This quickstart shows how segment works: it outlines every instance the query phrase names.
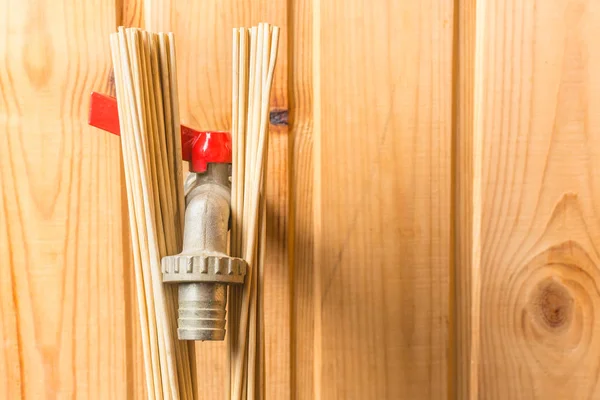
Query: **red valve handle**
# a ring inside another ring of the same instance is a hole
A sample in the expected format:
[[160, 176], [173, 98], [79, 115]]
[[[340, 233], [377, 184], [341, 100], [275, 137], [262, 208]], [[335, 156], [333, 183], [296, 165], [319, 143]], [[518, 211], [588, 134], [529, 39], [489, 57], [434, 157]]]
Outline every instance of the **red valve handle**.
[[[232, 145], [231, 138], [228, 132], [212, 131], [197, 131], [181, 124], [182, 159], [190, 162], [190, 171], [201, 173], [206, 171], [208, 163], [232, 163]], [[99, 128], [119, 136], [120, 131], [117, 102], [115, 98], [94, 92], [92, 92], [90, 104], [89, 125]]]

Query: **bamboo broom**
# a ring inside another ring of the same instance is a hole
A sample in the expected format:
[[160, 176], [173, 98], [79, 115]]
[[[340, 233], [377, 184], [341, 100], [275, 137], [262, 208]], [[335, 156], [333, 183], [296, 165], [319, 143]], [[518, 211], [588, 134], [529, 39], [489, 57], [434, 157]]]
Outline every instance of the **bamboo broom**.
[[147, 395], [151, 399], [194, 399], [192, 378], [193, 358], [187, 343], [176, 341], [176, 291], [171, 286], [163, 285], [160, 267], [161, 257], [181, 251], [184, 205], [181, 171], [181, 151], [174, 42], [171, 34], [155, 34], [132, 28], [127, 29], [121, 28], [111, 36], [111, 48], [116, 84], [122, 147], [126, 178], [130, 228], [144, 359]]
[[[148, 397], [152, 399], [194, 399], [192, 378], [193, 356], [187, 344], [176, 340], [176, 294], [173, 289], [162, 284], [159, 260], [165, 255], [178, 253], [181, 249], [184, 208], [184, 198], [181, 175], [179, 123], [174, 41], [172, 35], [147, 33], [140, 30], [119, 28], [119, 32], [111, 35], [111, 49], [113, 58], [127, 187], [129, 217], [144, 356], [144, 364]], [[261, 316], [258, 308], [264, 259], [265, 225], [265, 201], [264, 192], [266, 153], [268, 138], [268, 108], [277, 54], [279, 29], [264, 23], [250, 29], [234, 29], [233, 51], [232, 120], [233, 150], [231, 254], [246, 259], [249, 267], [244, 288], [230, 290], [228, 356], [229, 372], [228, 397], [253, 399], [263, 391], [257, 377], [265, 375], [257, 372], [257, 351], [265, 348], [258, 343], [263, 336], [258, 321]]]
[[230, 386], [228, 394], [232, 400], [254, 399], [262, 393], [260, 378], [263, 374], [257, 372], [257, 367], [263, 368], [257, 361], [257, 352], [265, 346], [258, 343], [263, 336], [258, 321], [259, 288], [262, 288], [262, 264], [264, 264], [265, 216], [264, 195], [266, 155], [267, 151], [269, 103], [278, 48], [279, 28], [262, 22], [258, 27], [233, 29], [232, 100], [232, 128], [234, 163], [232, 178], [232, 222], [231, 251], [233, 256], [243, 257], [249, 266], [242, 292], [232, 290], [230, 300], [228, 354]]

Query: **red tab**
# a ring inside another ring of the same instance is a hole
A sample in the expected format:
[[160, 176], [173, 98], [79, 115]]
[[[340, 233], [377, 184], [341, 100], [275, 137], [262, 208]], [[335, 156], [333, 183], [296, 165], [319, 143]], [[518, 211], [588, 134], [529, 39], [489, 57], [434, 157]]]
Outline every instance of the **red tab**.
[[[232, 155], [231, 136], [226, 132], [215, 132], [197, 131], [188, 127], [181, 125], [182, 160], [187, 161], [191, 161], [190, 170], [194, 172], [205, 172], [208, 163], [231, 163]], [[102, 129], [116, 135], [120, 134], [117, 102], [115, 98], [94, 92], [92, 92], [90, 102], [89, 125]]]
[[118, 114], [118, 109], [116, 99], [94, 92], [92, 92], [90, 100], [90, 108], [88, 124], [116, 135], [120, 135], [120, 130]]

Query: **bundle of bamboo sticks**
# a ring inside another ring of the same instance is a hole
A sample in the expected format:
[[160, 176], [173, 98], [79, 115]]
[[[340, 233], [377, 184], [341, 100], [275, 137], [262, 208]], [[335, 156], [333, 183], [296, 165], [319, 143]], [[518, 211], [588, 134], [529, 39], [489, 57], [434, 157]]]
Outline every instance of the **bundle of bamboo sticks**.
[[[186, 342], [176, 340], [177, 310], [176, 293], [173, 287], [161, 283], [160, 258], [181, 251], [183, 229], [184, 197], [181, 175], [181, 151], [174, 40], [172, 34], [155, 34], [132, 28], [121, 28], [110, 37], [116, 84], [132, 243], [148, 399], [194, 399], [194, 369], [193, 348]], [[233, 288], [230, 292], [228, 355], [230, 376], [229, 397], [238, 400], [262, 397], [261, 373], [256, 372], [262, 365], [257, 358], [261, 343], [260, 314], [260, 298], [266, 226], [264, 189], [268, 139], [269, 102], [278, 48], [279, 28], [262, 23], [255, 27], [234, 29], [233, 42], [233, 78], [232, 127], [233, 145], [231, 254], [246, 259], [249, 268], [243, 288]]]
[[265, 23], [249, 28], [233, 29], [232, 66], [232, 131], [233, 147], [231, 252], [233, 256], [245, 258], [249, 266], [243, 288], [230, 290], [228, 357], [230, 385], [228, 397], [234, 400], [263, 398], [262, 374], [256, 370], [264, 365], [260, 362], [261, 336], [259, 310], [266, 226], [265, 221], [265, 198], [264, 193], [269, 121], [269, 103], [278, 48], [279, 28]]
[[133, 28], [125, 29], [121, 27], [110, 38], [118, 102], [122, 149], [126, 179], [129, 218], [143, 349], [148, 399], [194, 399], [193, 376], [194, 369], [193, 348], [186, 342], [176, 340], [177, 311], [176, 288], [162, 283], [160, 261], [162, 256], [180, 253], [182, 244], [184, 203], [182, 179], [181, 150], [174, 39], [172, 34], [155, 34]]

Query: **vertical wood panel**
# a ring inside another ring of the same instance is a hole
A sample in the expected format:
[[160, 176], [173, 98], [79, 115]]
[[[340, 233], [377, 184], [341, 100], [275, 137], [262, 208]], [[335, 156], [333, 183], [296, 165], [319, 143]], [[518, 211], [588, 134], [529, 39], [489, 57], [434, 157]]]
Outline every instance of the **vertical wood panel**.
[[293, 262], [292, 353], [292, 372], [293, 398], [300, 400], [315, 399], [314, 382], [314, 315], [315, 307], [314, 276], [315, 272], [314, 263], [313, 188], [314, 175], [313, 164], [313, 54], [312, 31], [313, 15], [312, 0], [301, 0], [290, 3], [290, 83], [291, 136], [293, 140], [292, 153], [291, 197], [293, 204], [290, 217], [292, 222], [290, 230], [293, 234], [293, 241], [290, 250]]
[[476, 104], [474, 153], [481, 167], [481, 179], [474, 195], [479, 203], [481, 225], [472, 235], [481, 237], [478, 260], [473, 260], [475, 268], [480, 268], [481, 286], [481, 359], [478, 365], [479, 397], [489, 399], [590, 399], [600, 397], [598, 379], [600, 336], [600, 269], [600, 164], [600, 54], [597, 50], [600, 33], [600, 2], [579, 0], [525, 2], [511, 0], [482, 2], [483, 10], [478, 10], [477, 37], [481, 44], [477, 46]]
[[107, 91], [110, 62], [107, 36], [115, 27], [115, 3], [107, 1], [34, 1], [22, 2], [5, 0], [0, 3], [0, 174], [0, 331], [3, 346], [0, 352], [0, 397], [8, 399], [20, 398], [127, 398], [139, 393], [135, 384], [136, 366], [134, 345], [130, 339], [132, 319], [128, 275], [128, 258], [124, 257], [125, 229], [123, 222], [119, 140], [87, 126], [88, 95], [92, 90]]
[[414, 2], [389, 0], [373, 3], [358, 1], [315, 1], [315, 11], [315, 83], [316, 185], [315, 189], [318, 299], [316, 314], [316, 364], [321, 364], [316, 383], [320, 398], [368, 399], [391, 399], [448, 398], [449, 283], [451, 239], [450, 235], [452, 103], [453, 2], [440, 0]]
[[475, 50], [476, 28], [476, 10], [477, 0], [455, 0], [454, 66], [453, 76], [454, 92], [453, 116], [455, 123], [454, 127], [453, 164], [453, 203], [454, 222], [453, 233], [455, 254], [454, 311], [454, 339], [448, 344], [454, 351], [456, 364], [452, 376], [455, 381], [454, 395], [456, 399], [476, 399], [476, 373], [470, 364], [476, 361], [477, 342], [472, 342], [478, 340], [477, 299], [473, 297], [474, 290], [472, 257], [473, 245], [472, 225], [473, 221], [473, 110]]

